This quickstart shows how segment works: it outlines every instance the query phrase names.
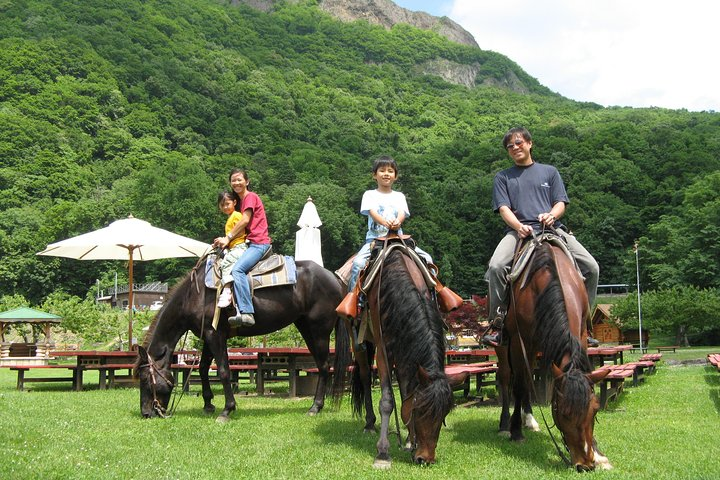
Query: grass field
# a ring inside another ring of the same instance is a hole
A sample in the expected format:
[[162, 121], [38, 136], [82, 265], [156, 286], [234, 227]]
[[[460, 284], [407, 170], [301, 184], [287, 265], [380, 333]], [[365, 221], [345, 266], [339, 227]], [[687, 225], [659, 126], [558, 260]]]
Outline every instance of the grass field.
[[[362, 422], [352, 417], [347, 400], [338, 412], [328, 408], [315, 418], [304, 415], [312, 400], [272, 396], [238, 395], [239, 409], [228, 424], [220, 425], [202, 413], [202, 399], [194, 395], [200, 388], [195, 386], [182, 400], [173, 419], [142, 420], [139, 414], [139, 395], [136, 389], [69, 391], [68, 384], [34, 384], [29, 392], [15, 391], [15, 373], [0, 368], [0, 479], [258, 479], [273, 478], [306, 479], [334, 478], [441, 479], [506, 479], [575, 478], [579, 475], [563, 466], [546, 431], [528, 434], [525, 444], [514, 444], [496, 435], [499, 408], [487, 402], [480, 406], [457, 395], [459, 406], [449, 414], [437, 448], [438, 463], [426, 469], [409, 463], [409, 454], [394, 448], [393, 465], [389, 472], [372, 469], [377, 436], [362, 434]], [[656, 374], [647, 377], [643, 386], [627, 388], [621, 398], [599, 414], [595, 437], [615, 468], [588, 474], [594, 478], [651, 479], [720, 479], [720, 372], [692, 360], [703, 359], [710, 350], [685, 349], [665, 354]]]

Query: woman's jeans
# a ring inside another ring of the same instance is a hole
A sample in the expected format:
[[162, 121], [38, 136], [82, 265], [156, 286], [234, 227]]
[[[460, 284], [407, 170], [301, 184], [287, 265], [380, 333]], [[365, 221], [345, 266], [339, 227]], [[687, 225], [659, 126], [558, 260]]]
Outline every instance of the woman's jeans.
[[232, 269], [231, 274], [234, 281], [234, 291], [239, 313], [254, 313], [250, 285], [248, 281], [247, 274], [258, 262], [270, 248], [272, 244], [249, 244], [248, 248], [245, 252], [236, 262]]

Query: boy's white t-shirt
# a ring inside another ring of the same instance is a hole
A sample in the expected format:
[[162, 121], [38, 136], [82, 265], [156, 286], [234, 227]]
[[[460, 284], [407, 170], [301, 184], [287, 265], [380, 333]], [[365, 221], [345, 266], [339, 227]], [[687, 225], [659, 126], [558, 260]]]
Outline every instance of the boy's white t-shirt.
[[[382, 193], [377, 190], [368, 190], [363, 195], [360, 210], [361, 214], [368, 216], [368, 230], [366, 236], [366, 241], [385, 236], [389, 233], [388, 228], [375, 222], [369, 212], [374, 209], [381, 217], [387, 220], [392, 220], [398, 217], [399, 213], [403, 212], [407, 218], [410, 215], [406, 199], [404, 194], [398, 191], [392, 191], [389, 193]], [[402, 233], [401, 228], [398, 233]]]

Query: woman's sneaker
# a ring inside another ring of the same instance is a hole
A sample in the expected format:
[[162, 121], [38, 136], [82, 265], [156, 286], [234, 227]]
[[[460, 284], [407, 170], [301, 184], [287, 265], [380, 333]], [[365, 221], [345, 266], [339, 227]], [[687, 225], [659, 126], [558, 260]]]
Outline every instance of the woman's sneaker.
[[232, 292], [229, 287], [225, 287], [222, 291], [217, 305], [220, 308], [225, 308], [231, 305], [232, 301]]

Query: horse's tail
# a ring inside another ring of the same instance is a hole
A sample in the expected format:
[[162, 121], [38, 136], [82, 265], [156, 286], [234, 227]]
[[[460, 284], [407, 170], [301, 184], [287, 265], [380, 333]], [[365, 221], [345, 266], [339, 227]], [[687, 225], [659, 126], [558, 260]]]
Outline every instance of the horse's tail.
[[353, 363], [351, 388], [352, 410], [354, 416], [362, 416], [364, 406], [367, 398], [365, 397], [371, 393], [364, 387], [364, 382], [368, 382], [371, 387], [372, 384], [373, 372], [372, 368], [375, 358], [375, 345], [367, 341], [357, 347], [365, 349], [366, 355], [365, 357], [367, 362], [366, 368], [369, 373], [368, 378], [363, 379], [357, 358]]
[[345, 390], [346, 373], [352, 361], [352, 353], [350, 347], [350, 339], [346, 324], [346, 320], [338, 317], [335, 330], [335, 355], [333, 367], [334, 372], [332, 386], [332, 400], [335, 407], [339, 407]]

